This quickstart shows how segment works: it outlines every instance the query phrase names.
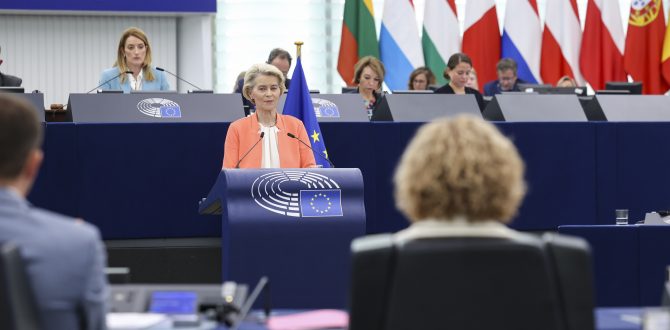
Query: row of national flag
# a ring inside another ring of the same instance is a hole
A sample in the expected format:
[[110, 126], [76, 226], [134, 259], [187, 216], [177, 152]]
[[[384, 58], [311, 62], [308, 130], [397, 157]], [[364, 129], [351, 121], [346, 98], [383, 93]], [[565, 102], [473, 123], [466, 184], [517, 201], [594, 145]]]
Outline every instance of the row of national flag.
[[439, 84], [445, 83], [442, 74], [451, 53], [463, 52], [471, 56], [481, 90], [486, 82], [497, 79], [496, 64], [501, 57], [513, 58], [518, 63], [518, 77], [528, 82], [555, 84], [563, 75], [571, 76], [580, 86], [588, 82], [595, 90], [604, 89], [606, 81], [626, 81], [629, 74], [636, 81], [643, 81], [644, 94], [663, 94], [670, 88], [670, 25], [666, 26], [662, 0], [648, 0], [632, 1], [628, 24], [628, 32], [624, 38], [618, 0], [588, 0], [584, 32], [581, 28], [576, 0], [547, 0], [545, 23], [542, 29], [536, 0], [508, 0], [501, 37], [494, 0], [467, 0], [465, 9], [463, 41], [461, 41], [455, 0], [426, 0], [422, 35], [418, 31], [413, 0], [385, 0], [380, 34], [377, 40], [372, 0], [346, 0], [338, 65], [338, 71], [347, 84], [353, 84], [353, 67], [360, 57], [369, 55], [380, 58], [386, 67], [385, 83], [391, 90], [406, 89], [409, 75], [413, 69], [425, 65], [435, 73]]

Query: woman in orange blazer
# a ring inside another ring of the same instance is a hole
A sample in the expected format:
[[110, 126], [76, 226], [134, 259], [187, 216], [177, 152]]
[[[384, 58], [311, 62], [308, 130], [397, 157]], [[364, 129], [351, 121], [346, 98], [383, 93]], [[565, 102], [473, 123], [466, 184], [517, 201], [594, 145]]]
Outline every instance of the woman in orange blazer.
[[[225, 142], [223, 168], [297, 168], [316, 167], [313, 151], [296, 139], [300, 140], [307, 144], [311, 143], [301, 120], [291, 116], [285, 116], [277, 113], [277, 105], [280, 97], [284, 92], [284, 75], [275, 67], [265, 63], [253, 65], [246, 73], [242, 92], [244, 97], [256, 105], [256, 113], [232, 123], [228, 130]], [[298, 138], [289, 137], [289, 133]]]

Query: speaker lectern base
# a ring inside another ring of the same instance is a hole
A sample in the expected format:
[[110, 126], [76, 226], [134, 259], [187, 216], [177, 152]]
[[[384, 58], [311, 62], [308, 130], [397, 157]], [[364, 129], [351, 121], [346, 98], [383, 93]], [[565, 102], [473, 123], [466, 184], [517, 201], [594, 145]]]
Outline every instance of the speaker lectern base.
[[363, 179], [359, 169], [230, 169], [222, 171], [206, 199], [200, 206], [200, 214], [221, 214], [223, 222], [222, 229], [222, 254], [223, 280], [254, 284], [263, 276], [269, 276], [273, 308], [345, 308], [350, 274], [350, 244], [352, 239], [365, 234], [365, 217]]

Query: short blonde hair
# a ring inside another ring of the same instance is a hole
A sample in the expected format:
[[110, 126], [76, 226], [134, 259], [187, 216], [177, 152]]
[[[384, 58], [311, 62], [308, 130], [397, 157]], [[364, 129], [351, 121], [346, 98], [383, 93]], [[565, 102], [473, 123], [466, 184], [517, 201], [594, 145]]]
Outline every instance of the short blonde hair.
[[278, 69], [274, 66], [269, 64], [263, 63], [259, 63], [251, 66], [246, 72], [244, 76], [244, 83], [242, 91], [243, 96], [250, 101], [253, 101], [250, 94], [256, 84], [256, 78], [260, 75], [273, 76], [277, 78], [279, 86], [281, 92], [280, 95], [284, 93], [286, 89], [285, 84], [285, 79], [283, 73]]
[[492, 124], [471, 116], [462, 115], [451, 119], [439, 119], [421, 127], [403, 154], [394, 177], [396, 206], [413, 222], [428, 219], [444, 220], [463, 216], [471, 222], [494, 220], [506, 223], [515, 215], [526, 190], [524, 179], [524, 164], [512, 142], [501, 134]]
[[364, 56], [355, 64], [354, 69], [354, 83], [359, 84], [363, 70], [368, 67], [377, 74], [380, 80], [378, 89], [380, 89], [384, 80], [385, 74], [385, 68], [383, 63], [378, 59], [372, 56]]

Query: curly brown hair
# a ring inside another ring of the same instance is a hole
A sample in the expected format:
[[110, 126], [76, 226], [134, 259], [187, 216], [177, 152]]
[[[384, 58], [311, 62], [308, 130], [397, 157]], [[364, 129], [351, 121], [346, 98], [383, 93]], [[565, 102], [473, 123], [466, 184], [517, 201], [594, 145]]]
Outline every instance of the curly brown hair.
[[396, 206], [413, 222], [427, 219], [446, 220], [461, 216], [472, 222], [494, 220], [506, 223], [515, 215], [526, 190], [524, 179], [524, 164], [514, 144], [500, 133], [492, 124], [471, 116], [460, 115], [452, 119], [439, 119], [421, 127], [403, 154], [394, 177]]

